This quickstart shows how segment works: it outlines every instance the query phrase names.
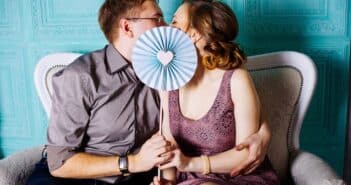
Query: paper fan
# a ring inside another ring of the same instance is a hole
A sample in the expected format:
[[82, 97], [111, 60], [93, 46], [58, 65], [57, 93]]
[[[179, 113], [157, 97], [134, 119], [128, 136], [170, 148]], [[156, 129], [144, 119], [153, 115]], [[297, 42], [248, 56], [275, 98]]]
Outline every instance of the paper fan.
[[147, 31], [139, 37], [132, 51], [132, 64], [137, 75], [140, 80], [147, 85], [152, 88], [163, 91], [168, 91], [178, 89], [186, 84], [194, 75], [197, 65], [197, 55], [195, 47], [191, 39], [181, 30], [170, 27], [165, 26], [153, 28]]

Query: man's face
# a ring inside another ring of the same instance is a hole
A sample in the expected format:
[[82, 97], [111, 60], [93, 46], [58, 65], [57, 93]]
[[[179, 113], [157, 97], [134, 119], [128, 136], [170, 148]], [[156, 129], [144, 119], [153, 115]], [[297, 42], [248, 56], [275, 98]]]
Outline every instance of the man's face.
[[150, 29], [158, 26], [162, 26], [166, 25], [166, 24], [163, 19], [163, 15], [161, 10], [160, 8], [155, 1], [147, 0], [149, 1], [145, 1], [139, 9], [140, 11], [138, 12], [139, 14], [138, 18], [140, 18], [140, 19], [136, 19], [130, 22], [133, 26], [133, 31], [135, 38], [137, 38], [146, 31]]

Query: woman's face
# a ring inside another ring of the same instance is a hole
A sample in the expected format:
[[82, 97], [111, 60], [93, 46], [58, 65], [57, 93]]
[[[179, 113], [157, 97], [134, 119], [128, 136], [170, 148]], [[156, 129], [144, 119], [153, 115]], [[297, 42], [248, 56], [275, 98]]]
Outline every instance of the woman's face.
[[190, 5], [186, 3], [184, 3], [178, 8], [173, 17], [173, 19], [170, 25], [183, 31], [186, 32], [188, 31], [190, 22], [190, 18], [189, 11]]
[[170, 25], [171, 26], [179, 29], [183, 31], [188, 34], [189, 37], [191, 38], [195, 45], [200, 55], [202, 55], [204, 54], [204, 50], [203, 49], [206, 43], [205, 39], [193, 28], [190, 28], [190, 5], [186, 3], [184, 3], [179, 7], [173, 17], [173, 19]]

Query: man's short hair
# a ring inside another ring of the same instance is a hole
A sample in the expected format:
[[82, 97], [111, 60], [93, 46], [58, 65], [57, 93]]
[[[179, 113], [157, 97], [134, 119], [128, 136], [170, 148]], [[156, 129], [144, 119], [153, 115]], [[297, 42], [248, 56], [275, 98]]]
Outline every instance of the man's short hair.
[[118, 38], [118, 32], [117, 30], [119, 22], [123, 17], [133, 17], [138, 16], [138, 13], [137, 8], [141, 6], [146, 0], [105, 0], [105, 1], [100, 8], [98, 20], [101, 28], [107, 40], [111, 43], [117, 38]]

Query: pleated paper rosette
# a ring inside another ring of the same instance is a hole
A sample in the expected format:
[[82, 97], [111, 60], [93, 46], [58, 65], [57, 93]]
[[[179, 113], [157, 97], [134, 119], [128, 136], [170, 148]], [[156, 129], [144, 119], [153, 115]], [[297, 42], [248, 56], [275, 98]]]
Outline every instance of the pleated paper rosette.
[[178, 29], [166, 26], [162, 26], [151, 29], [147, 31], [139, 37], [132, 51], [132, 64], [137, 76], [143, 83], [152, 88], [162, 91], [169, 91], [178, 89], [186, 84], [194, 75], [197, 65], [197, 55], [195, 47], [192, 41], [186, 33]]

